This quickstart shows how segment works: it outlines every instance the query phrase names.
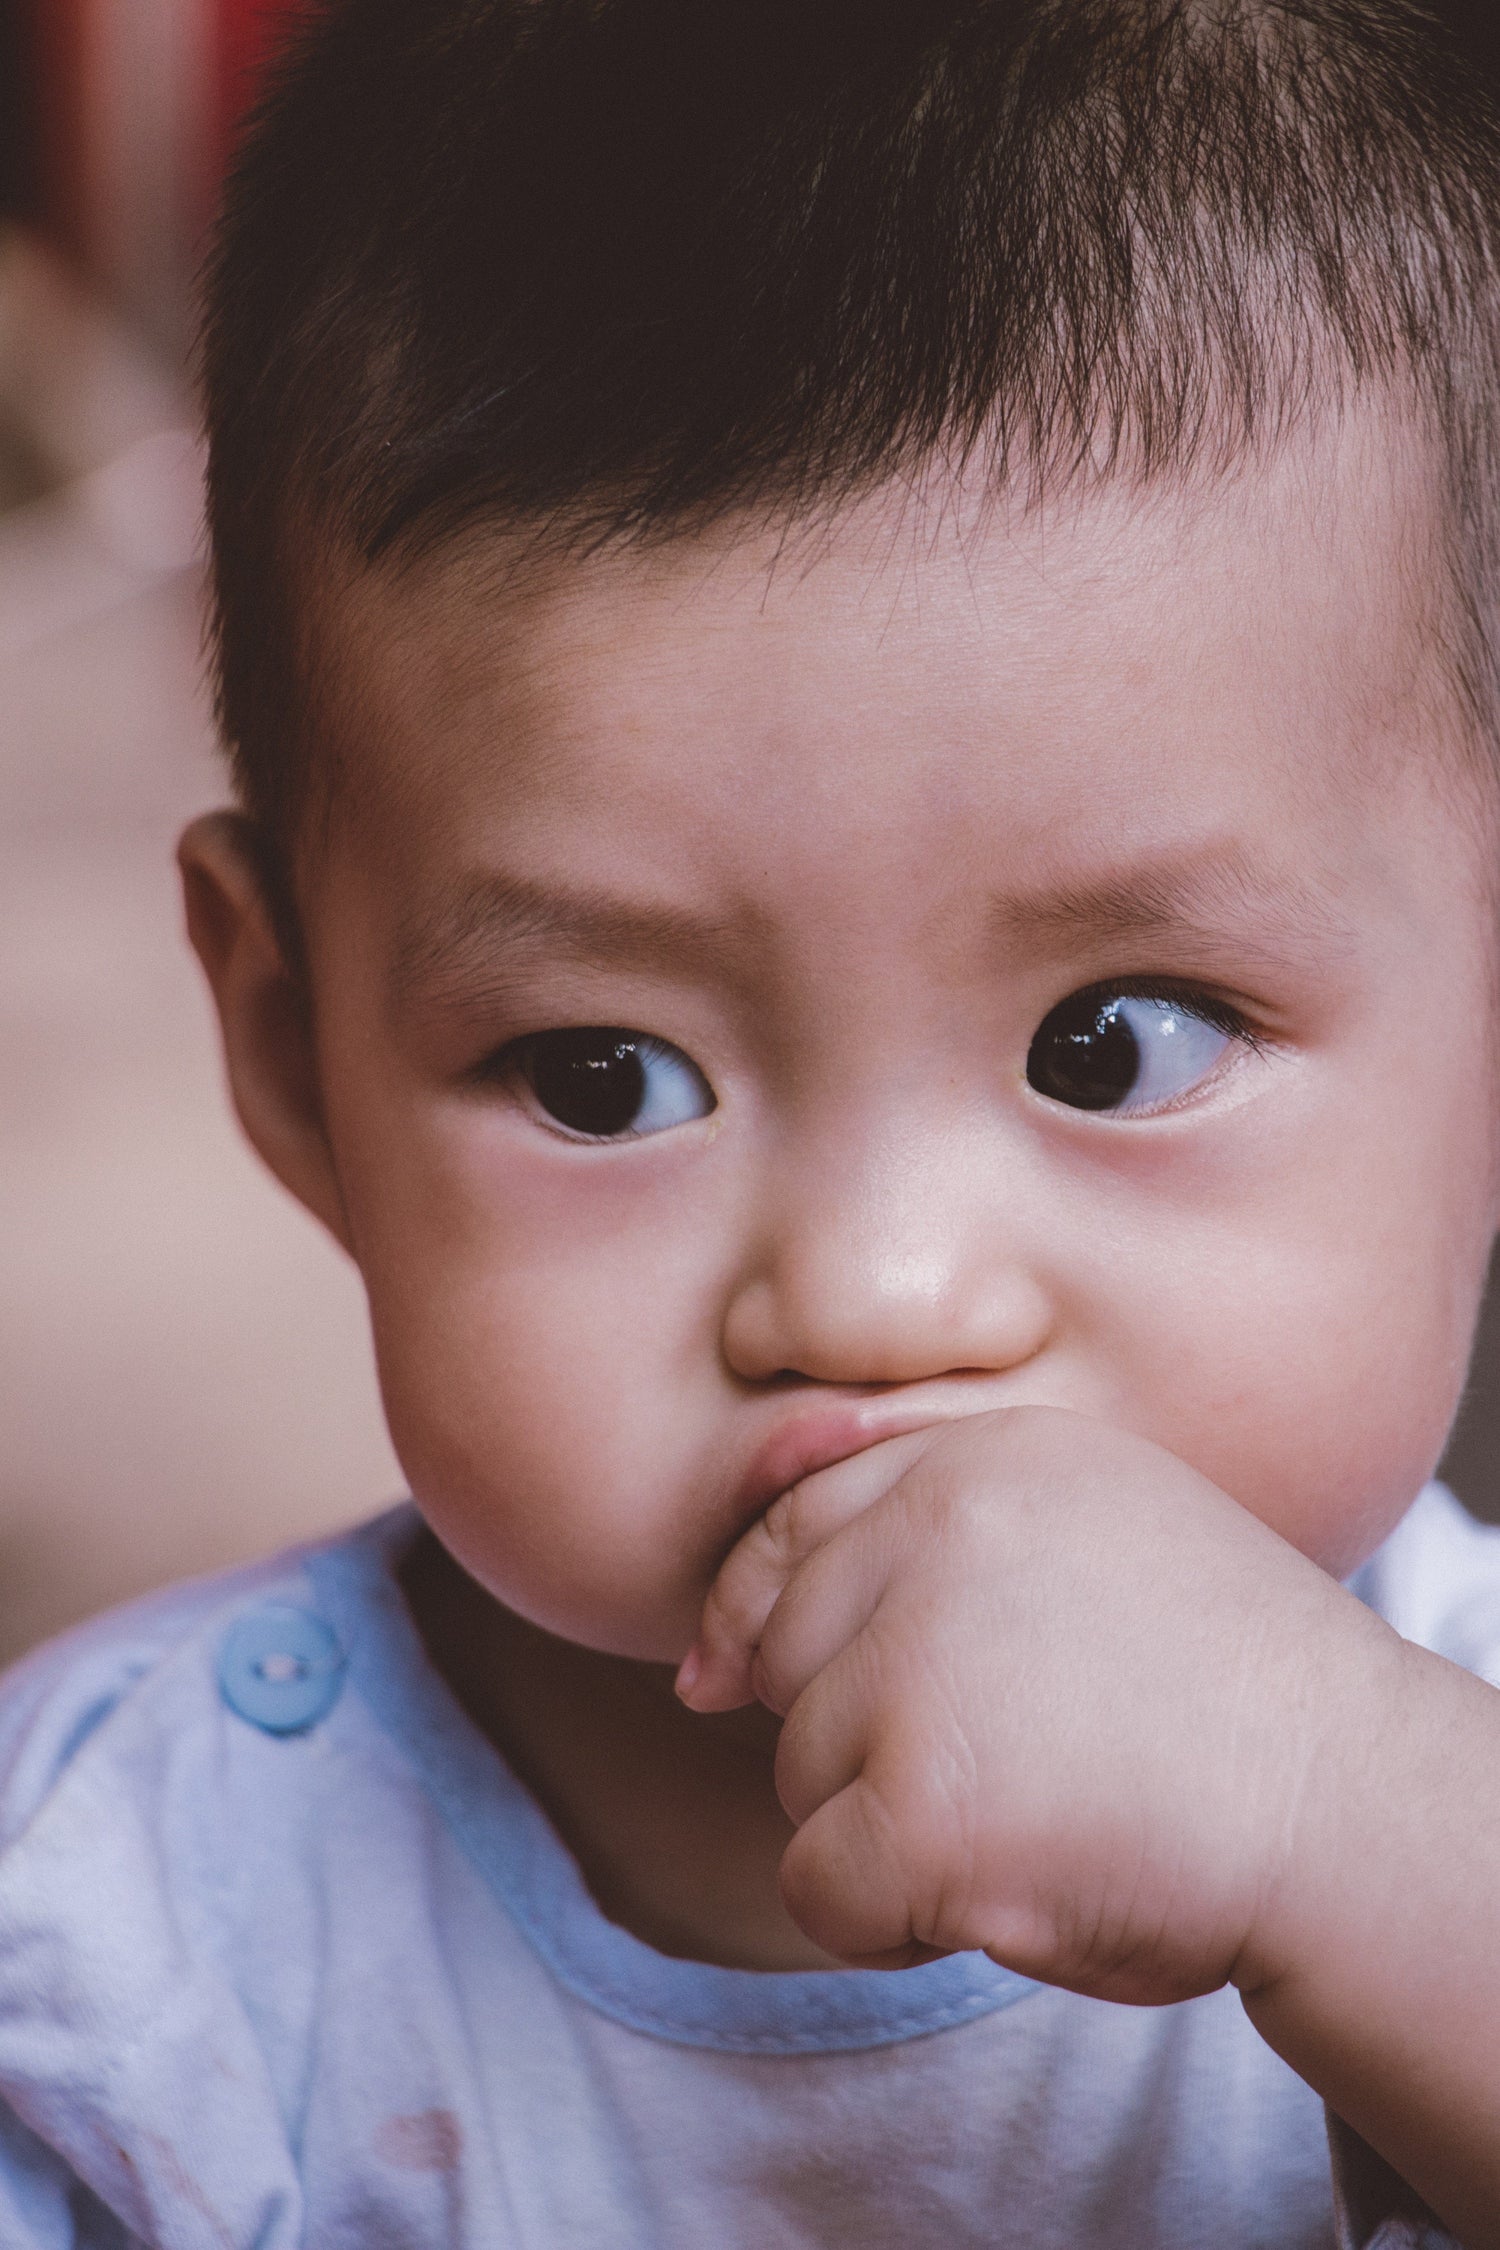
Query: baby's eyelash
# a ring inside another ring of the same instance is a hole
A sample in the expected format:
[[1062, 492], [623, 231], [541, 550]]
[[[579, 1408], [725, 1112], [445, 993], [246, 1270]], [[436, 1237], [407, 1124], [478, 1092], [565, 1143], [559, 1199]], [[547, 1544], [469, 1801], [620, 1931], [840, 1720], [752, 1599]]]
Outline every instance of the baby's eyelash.
[[1238, 1006], [1219, 995], [1188, 982], [1144, 974], [1101, 980], [1078, 997], [1104, 1004], [1112, 999], [1135, 998], [1166, 1003], [1194, 1016], [1253, 1051], [1262, 1052], [1267, 1041]]

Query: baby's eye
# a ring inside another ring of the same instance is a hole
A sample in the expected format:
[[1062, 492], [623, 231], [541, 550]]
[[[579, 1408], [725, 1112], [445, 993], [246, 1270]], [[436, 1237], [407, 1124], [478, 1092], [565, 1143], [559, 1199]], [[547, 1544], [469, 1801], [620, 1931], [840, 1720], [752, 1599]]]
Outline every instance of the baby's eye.
[[1033, 1089], [1057, 1102], [1085, 1111], [1139, 1114], [1162, 1108], [1205, 1081], [1234, 1039], [1248, 1040], [1248, 1030], [1208, 999], [1192, 1005], [1175, 998], [1125, 995], [1097, 987], [1071, 995], [1048, 1014], [1036, 1033], [1028, 1054], [1027, 1079]]
[[600, 1140], [653, 1135], [709, 1114], [716, 1106], [712, 1091], [694, 1063], [678, 1049], [655, 1037], [616, 1027], [589, 1027], [542, 1032], [520, 1041], [504, 1058], [527, 1094], [548, 1119], [574, 1134]]

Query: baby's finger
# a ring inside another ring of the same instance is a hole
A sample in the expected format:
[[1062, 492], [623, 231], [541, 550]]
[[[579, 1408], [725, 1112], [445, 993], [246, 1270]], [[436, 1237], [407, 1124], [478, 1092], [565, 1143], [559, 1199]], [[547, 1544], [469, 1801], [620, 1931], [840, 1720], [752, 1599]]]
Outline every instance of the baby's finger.
[[756, 1699], [751, 1670], [766, 1622], [794, 1572], [844, 1526], [884, 1494], [932, 1439], [926, 1430], [886, 1441], [806, 1478], [785, 1493], [749, 1527], [725, 1561], [706, 1599], [697, 1642], [678, 1674], [678, 1692], [691, 1707], [702, 1711], [729, 1710]]
[[868, 1775], [862, 1774], [821, 1806], [801, 1827], [783, 1857], [780, 1878], [784, 1902], [798, 1926], [822, 1948], [853, 1966], [898, 1968], [937, 1958], [947, 1948], [933, 1945], [920, 1935], [921, 1915], [894, 1824]]
[[857, 1635], [818, 1672], [788, 1711], [777, 1745], [775, 1775], [778, 1796], [790, 1819], [799, 1827], [860, 1775], [868, 1757], [875, 1704], [871, 1695], [871, 1653], [867, 1639]]
[[762, 1629], [750, 1666], [756, 1696], [771, 1710], [786, 1717], [837, 1660], [839, 1670], [846, 1673], [853, 1662], [853, 1645], [874, 1615], [890, 1578], [893, 1538], [899, 1526], [890, 1509], [874, 1504], [807, 1558], [784, 1587]]

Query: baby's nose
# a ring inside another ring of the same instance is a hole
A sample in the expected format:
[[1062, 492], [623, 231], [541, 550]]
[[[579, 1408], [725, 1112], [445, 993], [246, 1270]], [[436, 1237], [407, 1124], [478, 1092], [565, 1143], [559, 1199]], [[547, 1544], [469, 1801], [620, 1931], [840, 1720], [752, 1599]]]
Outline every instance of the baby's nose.
[[727, 1305], [722, 1342], [727, 1363], [745, 1380], [764, 1381], [782, 1373], [836, 1385], [911, 1383], [953, 1373], [998, 1372], [1023, 1364], [1041, 1350], [1052, 1329], [1050, 1292], [1018, 1246], [986, 1222], [966, 1197], [946, 1211], [918, 1187], [897, 1199], [851, 1173], [840, 1190], [782, 1204], [780, 1216], [748, 1258]]

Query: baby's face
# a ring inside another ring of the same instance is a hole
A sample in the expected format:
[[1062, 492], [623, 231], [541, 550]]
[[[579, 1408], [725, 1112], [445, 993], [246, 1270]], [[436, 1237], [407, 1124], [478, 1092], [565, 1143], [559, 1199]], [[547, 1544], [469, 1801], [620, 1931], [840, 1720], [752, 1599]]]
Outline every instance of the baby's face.
[[351, 595], [339, 618], [340, 728], [360, 767], [309, 884], [308, 935], [328, 1146], [346, 1235], [367, 1280], [390, 1425], [416, 1494], [442, 1540], [495, 1595], [561, 1635], [639, 1658], [680, 1658], [717, 1565], [757, 1511], [799, 1474], [887, 1432], [1017, 1402], [1058, 1404], [1144, 1434], [1180, 1455], [1327, 1568], [1345, 1573], [1381, 1539], [1434, 1465], [1459, 1391], [1495, 1208], [1495, 1011], [1486, 796], [1468, 772], [1437, 646], [1440, 583], [1420, 481], [1367, 428], [1225, 489], [1144, 500], [1119, 488], [1039, 521], [979, 522], [873, 500], [820, 543], [725, 538], [562, 569], [518, 595], [474, 564]]

